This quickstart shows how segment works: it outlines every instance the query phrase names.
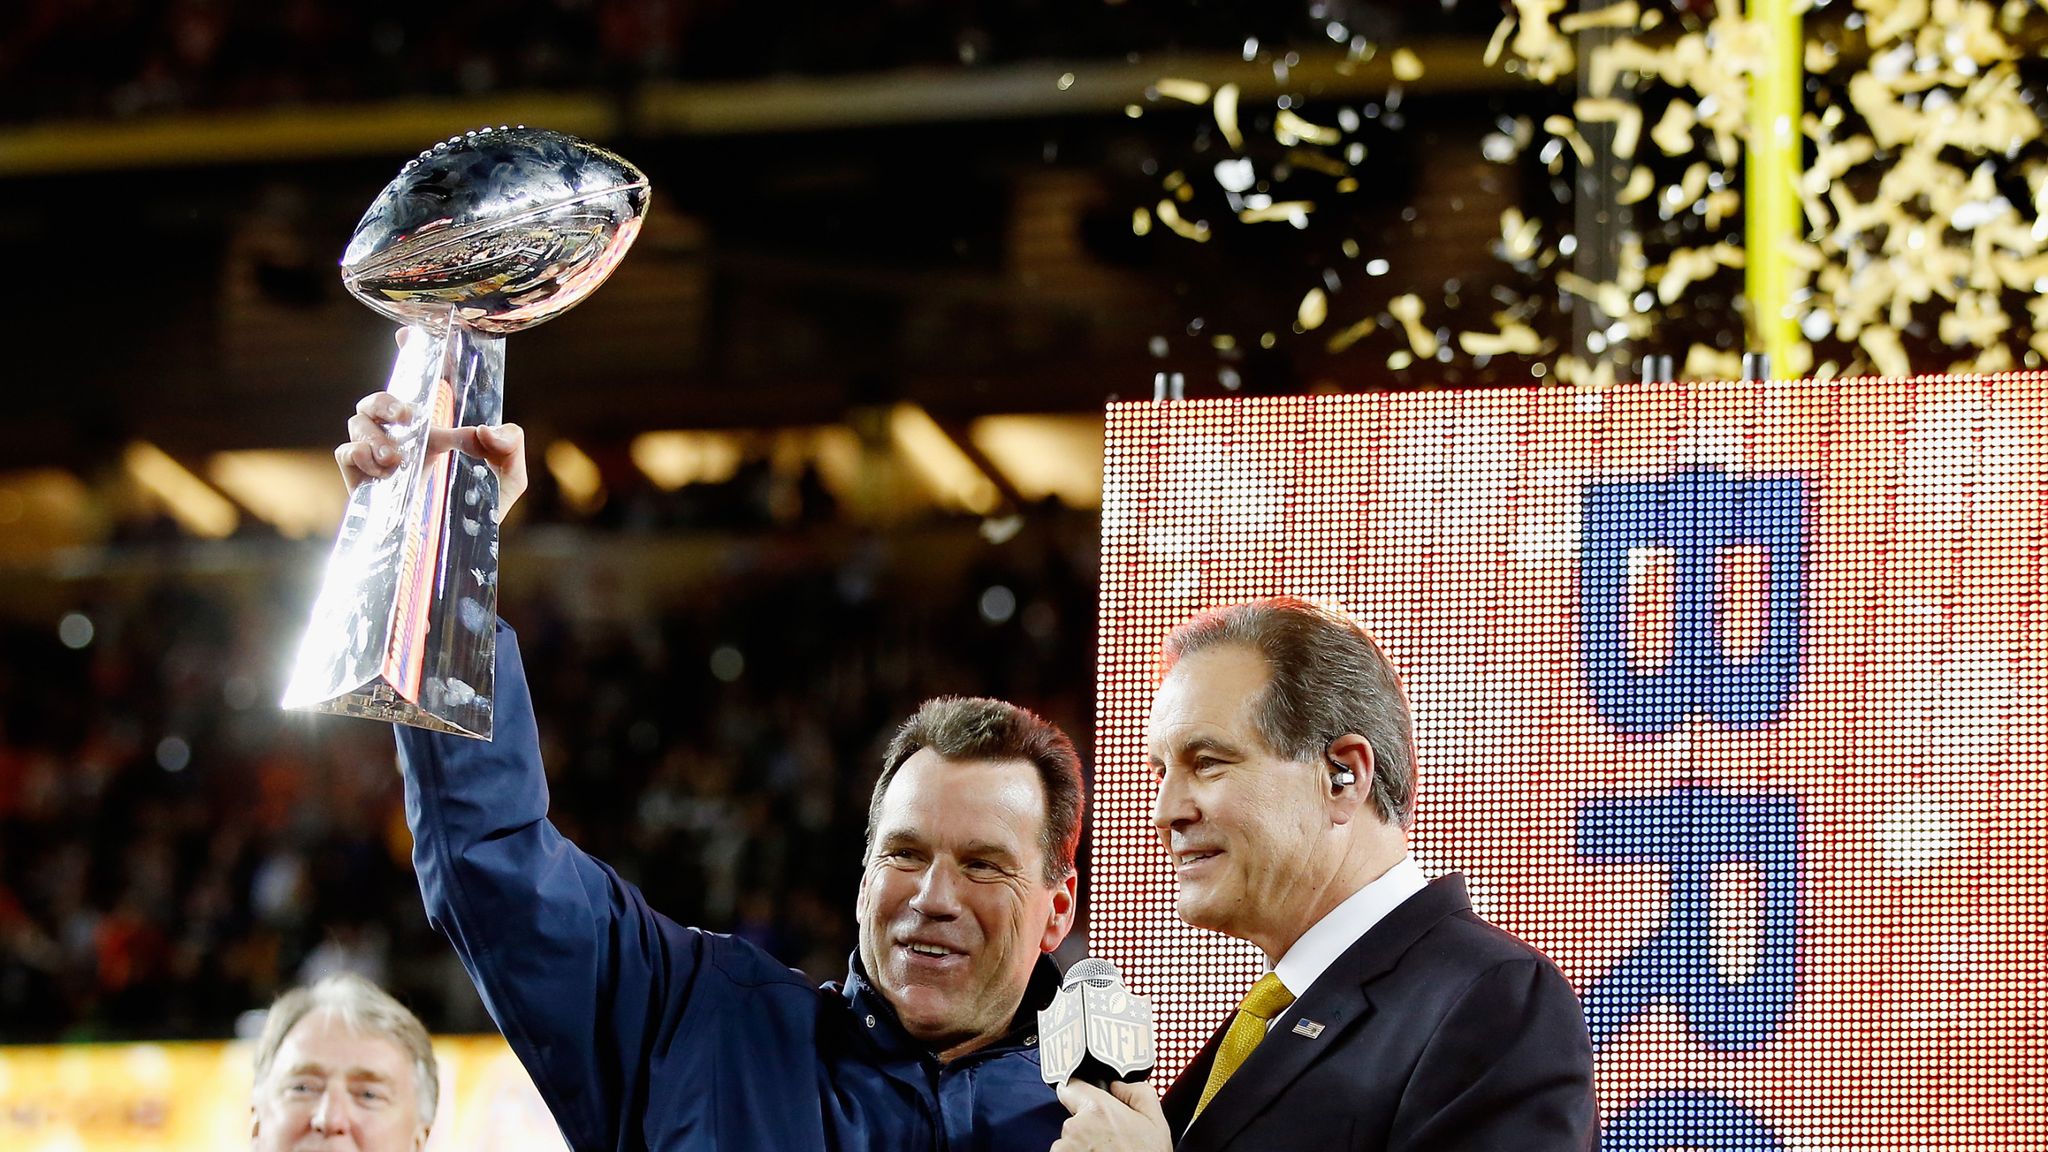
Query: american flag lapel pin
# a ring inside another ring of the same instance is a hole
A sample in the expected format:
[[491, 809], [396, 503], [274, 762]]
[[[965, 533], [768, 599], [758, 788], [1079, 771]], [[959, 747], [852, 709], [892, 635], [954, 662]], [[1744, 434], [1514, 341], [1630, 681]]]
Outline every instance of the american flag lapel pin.
[[1303, 1017], [1292, 1028], [1293, 1033], [1309, 1039], [1316, 1039], [1321, 1035], [1325, 1028], [1324, 1024]]

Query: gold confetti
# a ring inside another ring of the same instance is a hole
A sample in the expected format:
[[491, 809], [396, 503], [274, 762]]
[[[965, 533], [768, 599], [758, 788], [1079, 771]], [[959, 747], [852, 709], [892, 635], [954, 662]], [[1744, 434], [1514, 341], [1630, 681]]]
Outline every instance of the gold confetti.
[[1694, 344], [1689, 349], [1684, 359], [1680, 374], [1683, 379], [1700, 381], [1740, 379], [1741, 374], [1741, 355], [1734, 351], [1724, 351], [1700, 344]]
[[1184, 220], [1172, 199], [1161, 199], [1154, 210], [1158, 221], [1183, 238], [1206, 243], [1210, 237], [1210, 230], [1206, 222]]
[[1633, 169], [1627, 182], [1617, 196], [1617, 202], [1623, 205], [1631, 205], [1639, 202], [1649, 196], [1655, 185], [1654, 177], [1648, 168], [1638, 166]]
[[1540, 232], [1540, 221], [1525, 218], [1518, 209], [1510, 207], [1501, 213], [1501, 230], [1503, 250], [1510, 260], [1520, 261], [1534, 258], [1537, 253], [1537, 243]]
[[1350, 170], [1343, 162], [1327, 154], [1311, 149], [1297, 147], [1290, 150], [1287, 156], [1288, 162], [1297, 167], [1319, 172], [1334, 178], [1340, 178], [1349, 174]]
[[1574, 104], [1574, 114], [1579, 121], [1585, 123], [1615, 123], [1616, 128], [1613, 146], [1614, 155], [1622, 159], [1632, 159], [1638, 146], [1642, 123], [1642, 111], [1636, 104], [1612, 98], [1597, 99], [1581, 99]]
[[1556, 277], [1557, 287], [1591, 302], [1610, 319], [1620, 319], [1634, 314], [1629, 290], [1617, 282], [1599, 282], [1567, 270], [1560, 270]]
[[1994, 343], [1970, 359], [1958, 361], [1949, 365], [1947, 371], [1953, 374], [1978, 373], [2001, 373], [2015, 370], [2015, 366], [2009, 349], [2002, 343]]
[[1689, 166], [1678, 183], [1667, 188], [1667, 199], [1674, 208], [1688, 206], [1697, 202], [1705, 193], [1713, 173], [1710, 166], [1702, 161]]
[[1697, 202], [1703, 209], [1703, 215], [1709, 230], [1719, 229], [1724, 221], [1735, 216], [1740, 211], [1742, 196], [1733, 189], [1723, 189], [1709, 193]]
[[1389, 302], [1388, 311], [1399, 321], [1416, 356], [1421, 359], [1427, 360], [1435, 356], [1441, 344], [1434, 332], [1422, 324], [1423, 305], [1420, 297], [1414, 294], [1404, 294]]
[[1387, 364], [1389, 368], [1398, 371], [1403, 370], [1411, 366], [1414, 361], [1413, 355], [1408, 350], [1396, 350], [1388, 356]]
[[1615, 382], [1615, 367], [1612, 361], [1603, 359], [1591, 365], [1576, 356], [1566, 355], [1557, 360], [1557, 378], [1560, 383], [1587, 390], [1605, 390], [1613, 387]]
[[1941, 317], [1939, 324], [1939, 337], [1943, 343], [1958, 347], [1975, 347], [1987, 350], [2000, 346], [2008, 325], [2008, 317], [1990, 294], [1979, 292], [1965, 292], [1957, 299], [1955, 308]]
[[1233, 83], [1227, 83], [1217, 89], [1212, 100], [1213, 113], [1218, 127], [1233, 150], [1243, 151], [1243, 138], [1239, 128], [1238, 119], [1239, 87]]
[[1327, 318], [1327, 297], [1323, 289], [1319, 287], [1311, 289], [1302, 299], [1297, 310], [1297, 325], [1302, 332], [1312, 331], [1321, 326]]
[[1483, 55], [1483, 63], [1490, 68], [1496, 66], [1509, 36], [1515, 28], [1515, 19], [1510, 15], [1500, 21], [1493, 34]]
[[1336, 129], [1311, 123], [1291, 110], [1282, 108], [1277, 114], [1274, 125], [1275, 137], [1280, 144], [1290, 146], [1304, 141], [1317, 144], [1332, 145], [1341, 142], [1342, 134]]
[[1516, 16], [1516, 30], [1510, 44], [1511, 50], [1525, 65], [1532, 79], [1548, 86], [1576, 68], [1575, 50], [1571, 40], [1558, 34], [1550, 18], [1564, 9], [1568, 0], [1512, 0]]
[[1153, 83], [1153, 88], [1160, 96], [1193, 104], [1203, 104], [1210, 101], [1213, 89], [1207, 84], [1197, 80], [1182, 78], [1163, 78]]
[[1910, 361], [1895, 331], [1889, 327], [1874, 325], [1861, 332], [1859, 344], [1870, 356], [1879, 373], [1886, 376], [1901, 377], [1911, 375]]
[[1590, 146], [1579, 132], [1576, 123], [1569, 116], [1553, 115], [1546, 118], [1543, 125], [1544, 129], [1553, 136], [1563, 140], [1571, 146], [1581, 165], [1591, 167], [1595, 161]]
[[[1799, 281], [1794, 297], [1807, 344], [1777, 349], [1780, 372], [1910, 371], [1909, 347], [1929, 361], [1998, 371], [2022, 354], [2036, 366], [2048, 352], [2048, 134], [2019, 70], [2036, 59], [2038, 4], [1993, 0], [1851, 0], [1858, 21], [1809, 20], [1803, 54], [1809, 79], [1795, 181], [1798, 235], [1778, 256]], [[1584, 7], [1566, 0], [1509, 0], [1482, 57], [1554, 92], [1580, 84], [1568, 116], [1515, 116], [1485, 138], [1486, 158], [1504, 164], [1525, 153], [1540, 123], [1551, 172], [1563, 174], [1567, 147], [1580, 167], [1616, 161], [1628, 170], [1613, 202], [1632, 207], [1608, 236], [1562, 232], [1555, 207], [1532, 220], [1519, 208], [1501, 214], [1493, 253], [1554, 290], [1502, 298], [1510, 306], [1489, 324], [1451, 335], [1426, 325], [1420, 295], [1396, 298], [1378, 320], [1362, 319], [1323, 340], [1334, 354], [1397, 320], [1408, 343], [1387, 362], [1401, 369], [1455, 350], [1472, 357], [1552, 355], [1537, 333], [1555, 331], [1560, 308], [1591, 306], [1603, 344], [1560, 350], [1550, 376], [1586, 388], [1626, 373], [1625, 342], [1653, 339], [1686, 351], [1685, 376], [1707, 378], [1739, 375], [1744, 316], [1725, 302], [1740, 290], [1750, 90], [1770, 43], [1740, 5], [1694, 6], [1679, 20], [1632, 0]], [[1240, 91], [1174, 76], [1155, 83], [1148, 96], [1210, 106], [1221, 139], [1242, 156], [1247, 131], [1265, 132], [1285, 153], [1259, 152], [1268, 171], [1326, 174], [1341, 194], [1360, 187], [1360, 144], [1288, 107], [1240, 122]], [[1189, 238], [1208, 239], [1208, 224], [1181, 219], [1194, 194], [1184, 177], [1167, 185], [1156, 223]], [[1295, 198], [1238, 210], [1235, 223], [1308, 222], [1318, 203]], [[1575, 273], [1571, 243], [1613, 244], [1606, 281]], [[1320, 288], [1301, 299], [1296, 330], [1327, 329], [1330, 301]], [[1397, 83], [1419, 78], [1422, 60], [1406, 48], [1388, 54]], [[1151, 213], [1133, 211], [1134, 233], [1151, 229]]]
[[1816, 150], [1814, 160], [1802, 177], [1802, 188], [1811, 193], [1817, 195], [1827, 190], [1853, 168], [1872, 159], [1877, 152], [1877, 145], [1870, 137], [1859, 134], [1838, 142], [1821, 144]]
[[1151, 232], [1152, 220], [1151, 214], [1147, 208], [1141, 205], [1133, 209], [1132, 230], [1134, 235], [1145, 236]]
[[1674, 99], [1667, 106], [1665, 112], [1650, 132], [1651, 139], [1666, 156], [1678, 156], [1693, 151], [1692, 130], [1698, 122], [1692, 105], [1683, 100]]
[[1926, 0], [1901, 0], [1895, 3], [1874, 5], [1876, 10], [1868, 17], [1867, 43], [1874, 49], [1882, 48], [1896, 40], [1902, 35], [1926, 24], [1930, 18]]
[[[1331, 336], [1327, 342], [1326, 350], [1333, 354], [1343, 352], [1365, 336], [1377, 330], [1377, 323], [1372, 317], [1360, 320]], [[1270, 347], [1271, 345], [1262, 341], [1263, 346]]]
[[1315, 207], [1313, 202], [1304, 200], [1276, 202], [1261, 208], [1245, 208], [1238, 213], [1238, 219], [1245, 223], [1253, 223], [1279, 221], [1290, 223], [1299, 228], [1308, 226], [1307, 216]]
[[1724, 242], [1711, 246], [1676, 250], [1671, 253], [1658, 280], [1657, 296], [1660, 302], [1668, 306], [1680, 299], [1690, 285], [1711, 275], [1720, 267], [1740, 268], [1744, 265], [1745, 253], [1735, 245]]
[[1622, 0], [1588, 12], [1581, 12], [1565, 16], [1559, 23], [1559, 30], [1569, 36], [1588, 29], [1603, 28], [1632, 28], [1638, 21], [1640, 14], [1634, 0]]
[[1476, 356], [1489, 356], [1511, 354], [1534, 356], [1546, 351], [1548, 346], [1533, 329], [1524, 324], [1510, 323], [1496, 333], [1469, 331], [1459, 333], [1458, 342], [1465, 354]]

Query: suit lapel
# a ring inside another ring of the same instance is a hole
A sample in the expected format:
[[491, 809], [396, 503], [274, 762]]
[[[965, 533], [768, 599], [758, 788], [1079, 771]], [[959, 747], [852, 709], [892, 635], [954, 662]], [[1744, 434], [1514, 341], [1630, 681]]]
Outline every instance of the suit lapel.
[[[1199, 1099], [1221, 1037], [1229, 1022], [1213, 1034], [1198, 1059], [1178, 1078], [1163, 1105], [1175, 1130], [1184, 1133], [1176, 1147], [1181, 1152], [1200, 1152], [1224, 1147], [1326, 1053], [1336, 1050], [1345, 1034], [1360, 1025], [1372, 1012], [1365, 987], [1394, 968], [1422, 935], [1444, 918], [1471, 908], [1462, 877], [1454, 874], [1438, 879], [1397, 907], [1343, 953], [1308, 991], [1279, 1016], [1269, 1033], [1200, 1116], [1188, 1124], [1183, 1118]], [[1301, 1020], [1323, 1026], [1312, 1038], [1295, 1030]]]

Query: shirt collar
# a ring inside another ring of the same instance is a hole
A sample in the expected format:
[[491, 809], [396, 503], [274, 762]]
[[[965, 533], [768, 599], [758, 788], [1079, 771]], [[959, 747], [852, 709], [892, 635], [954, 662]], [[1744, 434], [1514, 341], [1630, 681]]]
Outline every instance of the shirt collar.
[[1427, 880], [1412, 855], [1405, 855], [1392, 868], [1344, 900], [1309, 928], [1281, 958], [1272, 970], [1298, 999], [1337, 959], [1391, 911], [1427, 886]]
[[[905, 1032], [893, 1007], [868, 978], [857, 949], [851, 955], [843, 993], [862, 1030], [885, 1051], [898, 1056], [931, 1058], [932, 1053]], [[1049, 955], [1039, 955], [1018, 1010], [1003, 1038], [962, 1058], [970, 1060], [989, 1054], [1036, 1045], [1037, 1013], [1049, 1004], [1063, 979], [1059, 968]]]

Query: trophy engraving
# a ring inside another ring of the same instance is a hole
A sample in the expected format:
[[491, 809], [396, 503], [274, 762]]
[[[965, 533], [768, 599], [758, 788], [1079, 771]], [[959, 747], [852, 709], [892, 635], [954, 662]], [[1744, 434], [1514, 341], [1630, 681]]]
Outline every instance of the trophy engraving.
[[609, 275], [639, 232], [650, 192], [645, 175], [617, 155], [563, 134], [520, 126], [478, 130], [437, 145], [407, 164], [364, 214], [342, 260], [344, 284], [358, 299], [409, 328], [387, 388], [417, 413], [411, 426], [393, 428], [403, 459], [393, 474], [361, 484], [352, 495], [283, 700], [286, 708], [354, 715], [488, 739], [491, 732], [497, 581], [497, 479], [485, 462], [456, 451], [427, 454], [427, 428], [499, 423], [503, 405], [504, 336], [545, 321], [581, 301]]

